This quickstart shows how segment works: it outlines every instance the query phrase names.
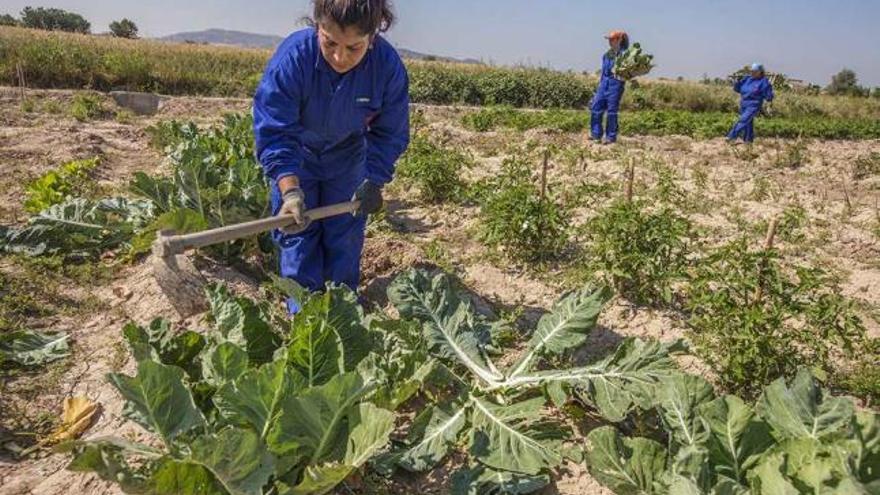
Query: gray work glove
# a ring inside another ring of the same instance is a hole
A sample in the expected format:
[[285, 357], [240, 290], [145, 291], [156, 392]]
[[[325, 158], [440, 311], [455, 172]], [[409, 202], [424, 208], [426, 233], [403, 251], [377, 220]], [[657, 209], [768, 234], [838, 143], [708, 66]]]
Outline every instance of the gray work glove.
[[289, 234], [296, 233], [302, 230], [305, 219], [305, 194], [301, 188], [296, 187], [285, 192], [282, 197], [282, 205], [279, 211], [278, 215], [293, 215], [295, 222], [289, 226], [281, 229], [282, 232]]

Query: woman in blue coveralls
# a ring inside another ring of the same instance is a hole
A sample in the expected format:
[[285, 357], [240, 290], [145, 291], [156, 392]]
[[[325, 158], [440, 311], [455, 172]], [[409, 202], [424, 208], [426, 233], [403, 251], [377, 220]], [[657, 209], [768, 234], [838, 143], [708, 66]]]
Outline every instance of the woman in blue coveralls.
[[[407, 72], [397, 52], [380, 34], [388, 30], [395, 19], [388, 0], [314, 0], [313, 26], [294, 33], [283, 42], [269, 63], [254, 99], [254, 128], [258, 158], [270, 183], [273, 214], [291, 214], [302, 223], [305, 210], [357, 199], [362, 202], [357, 215], [344, 215], [311, 223], [302, 233], [274, 232], [274, 239], [280, 250], [281, 277], [291, 278], [310, 291], [320, 291], [330, 282], [357, 289], [367, 215], [378, 212], [383, 205], [382, 189], [392, 178], [396, 161], [409, 145], [409, 105]], [[288, 300], [288, 309], [293, 314], [299, 311], [298, 301]]]
[[741, 95], [741, 104], [740, 117], [728, 135], [728, 142], [734, 142], [741, 136], [746, 143], [752, 143], [754, 139], [754, 119], [761, 111], [764, 102], [772, 102], [774, 98], [774, 93], [772, 85], [766, 77], [763, 65], [756, 63], [751, 66], [751, 73], [734, 84], [734, 90]]
[[[604, 139], [604, 143], [611, 144], [616, 142], [618, 133], [618, 114], [621, 101], [625, 88], [625, 82], [616, 78], [613, 73], [616, 56], [629, 47], [629, 38], [626, 32], [620, 31], [614, 31], [605, 37], [607, 38], [611, 49], [603, 56], [601, 78], [595, 94], [591, 104], [591, 129], [590, 140], [599, 141]], [[607, 120], [603, 134], [603, 119], [607, 113]]]

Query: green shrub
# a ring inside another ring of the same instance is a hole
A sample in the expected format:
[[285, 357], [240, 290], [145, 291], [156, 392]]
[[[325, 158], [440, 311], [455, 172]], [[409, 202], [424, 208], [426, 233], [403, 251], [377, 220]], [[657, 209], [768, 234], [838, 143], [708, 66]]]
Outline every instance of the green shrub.
[[687, 219], [678, 215], [670, 208], [665, 207], [651, 212], [644, 202], [621, 199], [614, 202], [589, 221], [584, 229], [589, 245], [588, 252], [592, 266], [601, 272], [607, 284], [615, 288], [618, 293], [638, 304], [659, 305], [672, 303], [674, 298], [673, 285], [684, 278], [691, 241], [692, 225]]
[[96, 118], [101, 117], [107, 113], [104, 103], [100, 96], [80, 93], [75, 95], [69, 109], [70, 115], [80, 122], [84, 122], [92, 120]]
[[838, 353], [849, 357], [864, 341], [865, 330], [852, 301], [845, 298], [834, 280], [820, 269], [785, 265], [776, 250], [750, 250], [745, 239], [717, 248], [695, 269], [688, 292], [687, 303], [690, 328], [700, 356], [717, 374], [722, 387], [751, 397], [776, 378], [793, 376], [799, 366], [806, 366], [820, 373], [833, 374]]
[[549, 194], [542, 197], [540, 187], [532, 177], [531, 167], [526, 156], [519, 155], [506, 159], [499, 174], [482, 185], [484, 192], [481, 202], [481, 233], [483, 241], [491, 246], [501, 248], [511, 258], [522, 261], [539, 261], [558, 257], [568, 242], [569, 215], [565, 206], [558, 202]]
[[778, 151], [774, 159], [773, 163], [776, 168], [782, 168], [795, 169], [805, 166], [809, 161], [809, 152], [807, 143], [801, 140], [798, 140], [792, 143], [786, 143], [781, 150]]
[[876, 408], [880, 401], [880, 360], [880, 339], [874, 338], [866, 345], [864, 351], [853, 367], [848, 371], [838, 374], [833, 381], [841, 388], [850, 394], [865, 399], [868, 405]]
[[[806, 210], [799, 204], [793, 204], [786, 207], [783, 211], [776, 228], [775, 237], [789, 243], [798, 243], [803, 242], [806, 238], [806, 234], [803, 229], [809, 225], [809, 219]], [[756, 223], [753, 227], [753, 232], [758, 236], [764, 236], [768, 229], [769, 223], [766, 219]]]
[[432, 203], [439, 203], [458, 200], [467, 187], [461, 176], [462, 171], [472, 165], [472, 158], [466, 154], [449, 146], [439, 143], [435, 143], [426, 133], [417, 129], [413, 134], [409, 147], [398, 163], [396, 174], [403, 182], [416, 186], [418, 190], [418, 195], [421, 200]]
[[570, 73], [565, 73], [544, 69], [477, 67], [438, 63], [409, 63], [408, 67], [411, 81], [410, 88], [412, 101], [432, 104], [505, 105], [516, 107], [551, 108], [583, 108], [588, 105], [594, 91], [595, 81]]
[[27, 186], [24, 205], [26, 210], [31, 213], [38, 213], [54, 205], [62, 203], [70, 196], [81, 196], [87, 194], [94, 186], [90, 174], [100, 163], [99, 157], [91, 159], [71, 161], [47, 173]]

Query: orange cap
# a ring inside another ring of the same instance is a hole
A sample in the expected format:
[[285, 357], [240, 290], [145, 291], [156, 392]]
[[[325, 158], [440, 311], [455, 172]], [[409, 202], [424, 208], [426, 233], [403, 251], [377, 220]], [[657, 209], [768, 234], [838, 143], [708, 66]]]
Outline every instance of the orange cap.
[[618, 39], [622, 39], [627, 37], [627, 33], [625, 31], [617, 30], [616, 31], [612, 31], [607, 35], [604, 37], [607, 39], [613, 40]]

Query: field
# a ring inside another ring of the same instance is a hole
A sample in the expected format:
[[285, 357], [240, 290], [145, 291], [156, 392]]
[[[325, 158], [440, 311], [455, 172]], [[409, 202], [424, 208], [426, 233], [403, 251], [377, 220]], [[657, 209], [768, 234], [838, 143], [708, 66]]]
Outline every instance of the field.
[[[272, 283], [273, 254], [259, 238], [201, 252], [196, 262], [211, 283], [211, 312], [181, 321], [153, 279], [145, 250], [157, 227], [201, 228], [264, 215], [266, 190], [253, 164], [248, 99], [215, 95], [246, 95], [245, 87], [189, 82], [176, 92], [214, 95], [171, 97], [155, 117], [134, 117], [100, 93], [76, 89], [0, 89], [0, 336], [26, 331], [68, 336], [63, 347], [41, 346], [49, 356], [42, 364], [18, 364], [0, 339], [0, 494], [115, 494], [149, 487], [155, 493], [258, 493], [270, 478], [280, 493], [357, 493], [717, 493], [723, 486], [773, 494], [776, 485], [802, 493], [871, 493], [880, 478], [877, 407], [880, 400], [880, 133], [877, 101], [785, 94], [774, 117], [760, 120], [755, 146], [730, 146], [719, 136], [734, 119], [730, 94], [705, 85], [652, 82], [628, 97], [621, 142], [611, 147], [585, 143], [585, 113], [560, 109], [589, 95], [575, 91], [556, 102], [536, 102], [523, 87], [503, 96], [482, 90], [518, 71], [424, 65], [414, 95], [412, 144], [387, 192], [387, 209], [371, 221], [362, 265], [366, 319], [350, 294], [340, 288], [310, 299], [306, 318], [289, 322], [281, 316], [281, 293], [294, 289]], [[102, 408], [81, 437], [90, 442], [50, 448], [65, 397], [85, 396]], [[288, 380], [300, 389], [281, 403], [301, 413], [291, 418], [246, 393], [264, 386], [281, 395]], [[112, 215], [85, 218], [65, 208], [117, 197]], [[174, 419], [149, 412], [167, 393]], [[374, 343], [366, 351], [344, 338], [348, 331]], [[313, 409], [345, 421], [308, 423]], [[245, 52], [231, 65], [247, 67], [262, 55]], [[722, 443], [724, 426], [736, 445], [730, 460]], [[547, 73], [546, 78], [586, 81], [587, 76]], [[459, 81], [419, 88], [455, 72]], [[22, 34], [0, 27], [0, 42]], [[221, 48], [174, 47], [178, 54]], [[146, 44], [145, 61], [164, 47]], [[464, 94], [495, 94], [470, 102]], [[84, 76], [84, 86], [108, 88]], [[440, 98], [438, 88], [459, 88]]]

